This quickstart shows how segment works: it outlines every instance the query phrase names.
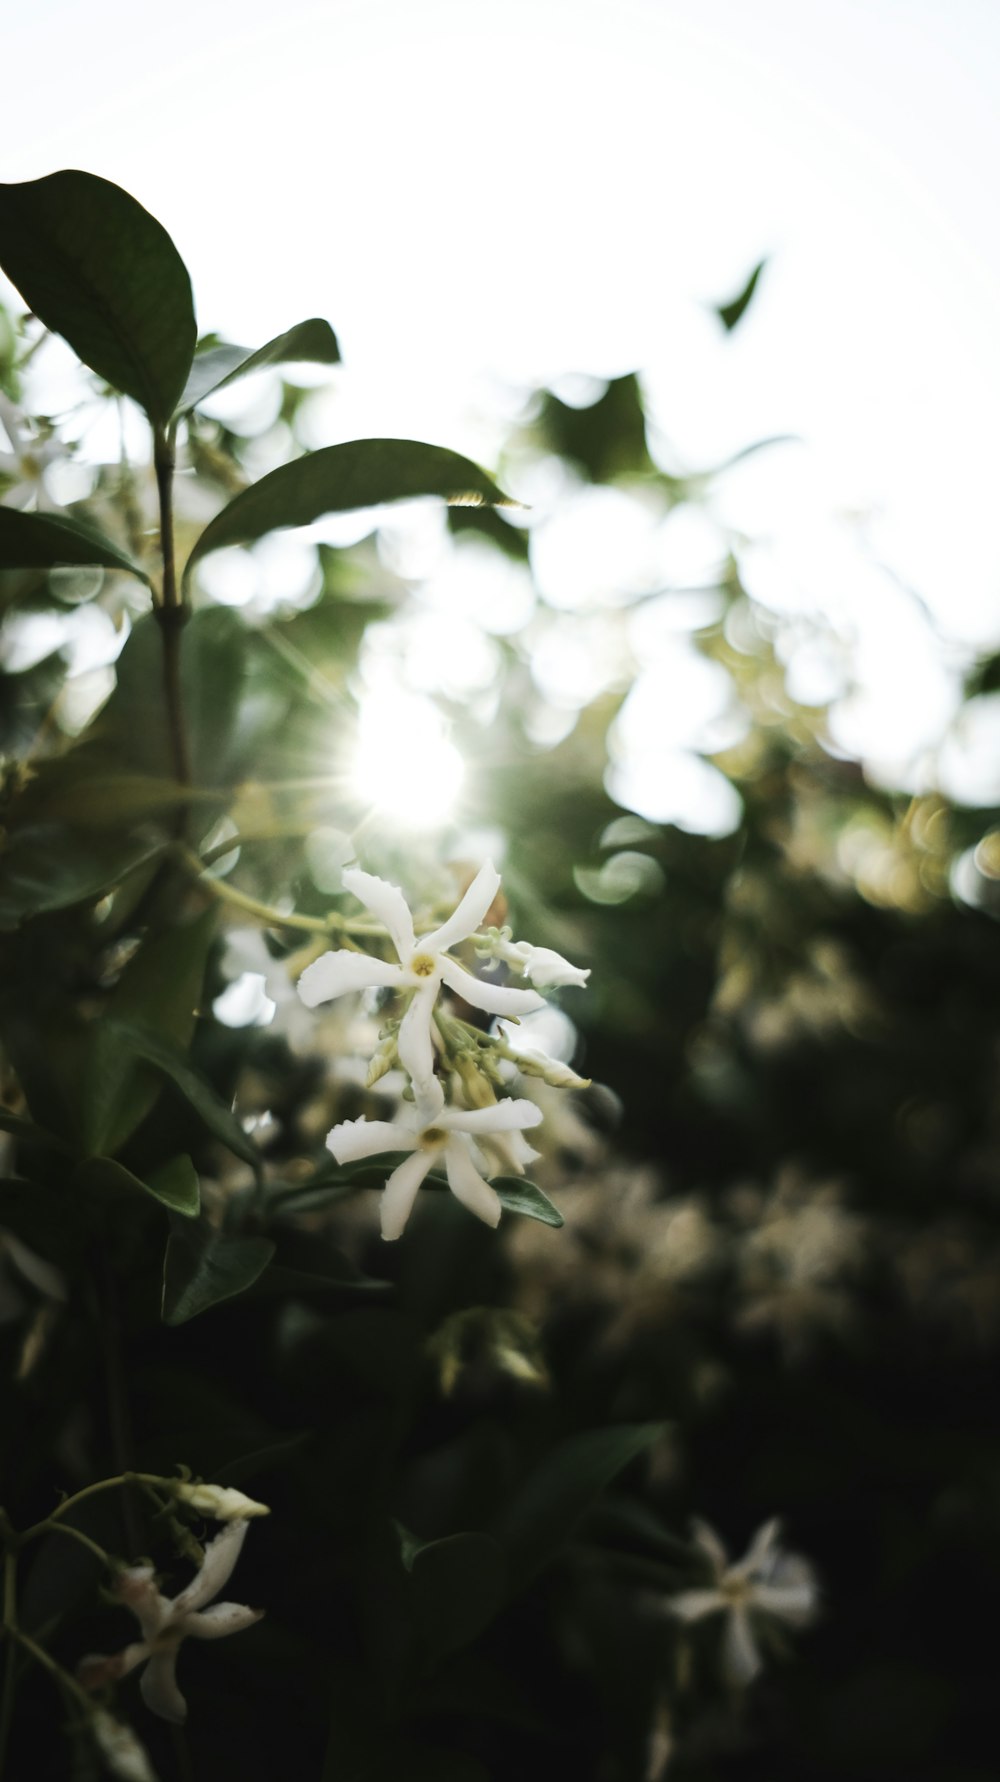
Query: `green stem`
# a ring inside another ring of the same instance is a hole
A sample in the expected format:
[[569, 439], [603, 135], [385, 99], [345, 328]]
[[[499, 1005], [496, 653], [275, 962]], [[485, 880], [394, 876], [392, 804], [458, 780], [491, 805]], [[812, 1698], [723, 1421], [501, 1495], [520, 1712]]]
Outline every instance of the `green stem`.
[[[269, 927], [289, 928], [322, 935], [341, 934], [343, 945], [352, 947], [348, 935], [354, 934], [374, 938], [385, 938], [384, 930], [379, 927], [332, 912], [322, 917], [283, 912], [206, 873], [203, 861], [190, 849], [180, 846], [174, 851], [181, 864], [196, 877], [202, 890], [219, 901], [227, 903], [252, 915]], [[239, 844], [239, 838], [229, 838], [224, 851], [229, 852]]]
[[[175, 444], [173, 432], [169, 428], [157, 427], [154, 433], [154, 464], [160, 508], [160, 540], [162, 564], [162, 596], [156, 611], [161, 630], [163, 649], [163, 681], [169, 735], [175, 775], [180, 785], [189, 786], [192, 782], [190, 755], [184, 718], [181, 672], [181, 634], [188, 612], [176, 575], [172, 492], [175, 463]], [[182, 805], [178, 820], [178, 833], [182, 833], [185, 813]]]
[[104, 1565], [109, 1567], [112, 1563], [108, 1554], [100, 1545], [80, 1530], [69, 1524], [50, 1520], [47, 1532], [58, 1534], [70, 1537], [87, 1548]]
[[65, 1500], [49, 1515], [27, 1529], [18, 1539], [20, 1546], [50, 1530], [51, 1523], [57, 1522], [78, 1505], [95, 1494], [109, 1489], [135, 1485], [161, 1487], [170, 1484], [159, 1475], [131, 1471], [127, 1471], [85, 1487]]

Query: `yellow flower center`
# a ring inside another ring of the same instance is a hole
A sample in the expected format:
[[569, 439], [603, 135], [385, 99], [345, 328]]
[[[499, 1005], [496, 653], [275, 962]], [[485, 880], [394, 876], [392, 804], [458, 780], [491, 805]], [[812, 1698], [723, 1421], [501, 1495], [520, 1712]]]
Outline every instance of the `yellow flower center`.
[[421, 1148], [428, 1149], [435, 1149], [441, 1146], [446, 1142], [447, 1134], [444, 1130], [438, 1127], [430, 1126], [422, 1132], [420, 1139]]
[[417, 976], [427, 978], [433, 976], [435, 969], [435, 960], [432, 955], [425, 953], [418, 953], [411, 959], [410, 966], [411, 971]]

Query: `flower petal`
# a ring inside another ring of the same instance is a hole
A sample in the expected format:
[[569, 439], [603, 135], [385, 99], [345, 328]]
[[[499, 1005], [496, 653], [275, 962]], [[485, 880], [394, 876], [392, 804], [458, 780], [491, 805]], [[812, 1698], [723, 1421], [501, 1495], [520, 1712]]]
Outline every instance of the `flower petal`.
[[756, 1584], [751, 1587], [751, 1603], [754, 1608], [796, 1626], [805, 1626], [816, 1617], [818, 1606], [818, 1592], [814, 1582], [803, 1580], [795, 1583], [777, 1584]]
[[510, 1017], [536, 1011], [547, 1006], [544, 999], [536, 991], [489, 984], [466, 971], [454, 960], [444, 959], [440, 962], [441, 978], [467, 1003], [491, 1013]]
[[500, 887], [501, 877], [490, 861], [486, 861], [452, 914], [441, 926], [420, 938], [421, 951], [442, 952], [471, 936], [481, 924]]
[[445, 1149], [446, 1170], [450, 1189], [457, 1199], [470, 1211], [493, 1228], [498, 1225], [502, 1210], [498, 1195], [484, 1180], [476, 1169], [466, 1146], [460, 1137], [448, 1139]]
[[691, 1517], [690, 1525], [693, 1542], [701, 1551], [708, 1560], [715, 1576], [721, 1579], [728, 1566], [728, 1553], [717, 1533], [701, 1518]]
[[526, 1099], [506, 1099], [486, 1108], [466, 1109], [447, 1109], [440, 1115], [439, 1124], [448, 1131], [471, 1133], [482, 1139], [493, 1132], [519, 1131], [540, 1124], [545, 1116], [533, 1101]]
[[780, 1520], [773, 1518], [756, 1531], [743, 1559], [731, 1568], [731, 1574], [736, 1577], [749, 1579], [769, 1572], [778, 1559], [777, 1542], [780, 1532]]
[[732, 1607], [727, 1617], [722, 1646], [722, 1664], [726, 1680], [735, 1686], [744, 1687], [752, 1682], [764, 1665], [755, 1641], [748, 1611], [744, 1605], [738, 1604]]
[[176, 1642], [154, 1651], [142, 1675], [140, 1682], [141, 1694], [148, 1708], [162, 1718], [174, 1724], [183, 1724], [187, 1717], [187, 1705], [177, 1686], [175, 1671], [177, 1648]]
[[375, 987], [400, 987], [403, 978], [401, 965], [386, 962], [363, 953], [355, 953], [345, 948], [325, 953], [305, 969], [298, 980], [298, 994], [309, 1008], [347, 993]]
[[677, 1593], [668, 1599], [667, 1606], [672, 1613], [685, 1622], [696, 1620], [721, 1610], [727, 1606], [727, 1600], [718, 1591], [710, 1589], [692, 1589]]
[[398, 1167], [389, 1178], [382, 1195], [380, 1209], [381, 1231], [384, 1240], [393, 1241], [401, 1236], [413, 1206], [419, 1188], [439, 1153], [429, 1150], [417, 1150]]
[[170, 1625], [174, 1625], [178, 1619], [210, 1602], [227, 1582], [237, 1561], [250, 1524], [246, 1519], [228, 1522], [205, 1548], [202, 1567], [188, 1586], [171, 1603]]
[[436, 976], [416, 991], [401, 1021], [397, 1037], [397, 1051], [401, 1063], [411, 1078], [418, 1093], [426, 1091], [434, 1075], [434, 1052], [431, 1034], [431, 1022], [438, 989], [438, 982]]
[[342, 875], [343, 884], [386, 928], [401, 960], [407, 961], [415, 949], [414, 929], [410, 911], [402, 892], [397, 886], [358, 868], [347, 868]]
[[79, 1661], [76, 1670], [76, 1678], [81, 1687], [89, 1691], [106, 1688], [120, 1679], [149, 1657], [152, 1649], [148, 1641], [143, 1640], [129, 1645], [115, 1655], [88, 1654]]
[[413, 1132], [400, 1122], [372, 1121], [361, 1115], [357, 1120], [341, 1122], [327, 1135], [326, 1145], [339, 1163], [344, 1164], [387, 1152], [413, 1149], [417, 1141]]
[[243, 1630], [260, 1620], [264, 1616], [264, 1611], [233, 1603], [226, 1602], [214, 1604], [185, 1618], [182, 1630], [184, 1635], [202, 1639], [214, 1639]]
[[139, 1621], [144, 1640], [152, 1640], [158, 1634], [169, 1618], [172, 1606], [156, 1589], [154, 1569], [148, 1565], [123, 1568], [118, 1574], [113, 1585], [113, 1593], [117, 1600], [130, 1609]]

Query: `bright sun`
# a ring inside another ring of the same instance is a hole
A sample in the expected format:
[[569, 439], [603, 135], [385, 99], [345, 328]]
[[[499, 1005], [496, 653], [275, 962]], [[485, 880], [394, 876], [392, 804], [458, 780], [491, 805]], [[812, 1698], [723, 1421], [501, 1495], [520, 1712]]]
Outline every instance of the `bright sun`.
[[465, 775], [461, 755], [447, 736], [443, 716], [429, 700], [409, 692], [382, 690], [366, 695], [361, 704], [357, 745], [351, 772], [352, 783], [358, 796], [403, 826], [416, 830], [441, 828], [453, 814]]

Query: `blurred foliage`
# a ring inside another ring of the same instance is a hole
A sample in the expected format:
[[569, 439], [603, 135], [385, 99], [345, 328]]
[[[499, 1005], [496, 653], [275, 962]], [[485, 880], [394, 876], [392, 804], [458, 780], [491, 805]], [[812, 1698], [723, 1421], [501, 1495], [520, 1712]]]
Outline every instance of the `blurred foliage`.
[[[725, 672], [743, 727], [711, 760], [740, 798], [737, 824], [716, 838], [627, 810], [608, 791], [609, 740], [640, 664], [629, 661], [571, 709], [546, 694], [536, 658], [548, 626], [584, 624], [534, 595], [519, 625], [474, 592], [487, 563], [526, 575], [538, 516], [451, 509], [442, 560], [462, 563], [492, 666], [489, 685], [433, 688], [468, 764], [468, 808], [433, 836], [369, 811], [349, 772], [374, 660], [414, 661], [411, 620], [429, 612], [424, 575], [406, 570], [405, 525], [383, 518], [353, 547], [308, 544], [308, 575], [244, 552], [254, 572], [228, 607], [204, 564], [179, 649], [193, 789], [177, 786], [159, 637], [143, 583], [98, 553], [76, 567], [3, 569], [0, 905], [6, 1178], [0, 1185], [3, 1504], [20, 1527], [122, 1462], [169, 1474], [179, 1462], [272, 1505], [241, 1561], [240, 1589], [268, 1615], [251, 1635], [183, 1655], [193, 1775], [506, 1782], [563, 1773], [600, 1782], [861, 1778], [980, 1782], [993, 1773], [990, 1645], [981, 1635], [1000, 1571], [1000, 1483], [992, 1406], [1000, 1335], [998, 810], [879, 786], [829, 741], [824, 707], [797, 704], [786, 687], [779, 624], [744, 588], [736, 539], [688, 633], [693, 651]], [[306, 1018], [288, 977], [324, 944], [252, 909], [321, 918], [338, 900], [342, 837], [429, 908], [448, 901], [498, 830], [513, 926], [593, 967], [589, 993], [563, 993], [568, 1050], [597, 1086], [562, 1099], [531, 1082], [546, 1113], [538, 1181], [566, 1218], [564, 1230], [508, 1214], [498, 1235], [431, 1190], [397, 1246], [377, 1240], [371, 1191], [385, 1175], [333, 1171], [322, 1139], [333, 1121], [388, 1107], [352, 1066], [379, 1020], [339, 1002]], [[663, 1604], [700, 1577], [685, 1528], [695, 1512], [739, 1545], [774, 1513], [823, 1579], [823, 1616], [741, 1697], [720, 1687], [713, 1623], [684, 1627]], [[46, 347], [37, 323], [0, 314], [0, 384], [11, 411], [2, 513], [48, 520], [48, 473], [29, 448], [54, 441], [90, 487], [61, 514], [157, 575], [153, 473], [145, 462], [90, 463], [59, 415], [33, 417], [24, 404]], [[707, 481], [665, 475], [647, 441], [641, 378], [630, 374], [579, 407], [538, 391], [508, 444], [497, 478], [555, 465], [566, 487], [610, 484], [666, 512], [706, 501]], [[281, 396], [264, 428], [195, 408], [178, 432], [177, 534], [184, 557], [224, 504], [301, 463], [309, 391], [272, 368]], [[87, 1553], [46, 1539], [27, 1568], [21, 1618], [69, 1666], [108, 1638]], [[88, 1741], [56, 1722], [49, 1679], [26, 1666], [11, 1778], [93, 1774]], [[162, 1776], [182, 1775], [173, 1742], [123, 1684], [121, 1698]], [[100, 1498], [80, 1528], [132, 1554], [128, 1507]], [[216, 1012], [250, 971], [275, 1005], [269, 1025]], [[155, 387], [157, 424], [185, 380], [172, 361]], [[970, 694], [993, 689], [996, 662], [969, 663]], [[609, 603], [609, 623], [624, 632], [639, 596]], [[733, 328], [752, 297], [760, 267], [721, 320]], [[85, 401], [107, 414], [115, 399], [89, 379]], [[408, 730], [387, 739], [404, 767]], [[325, 511], [310, 493], [294, 518]]]

